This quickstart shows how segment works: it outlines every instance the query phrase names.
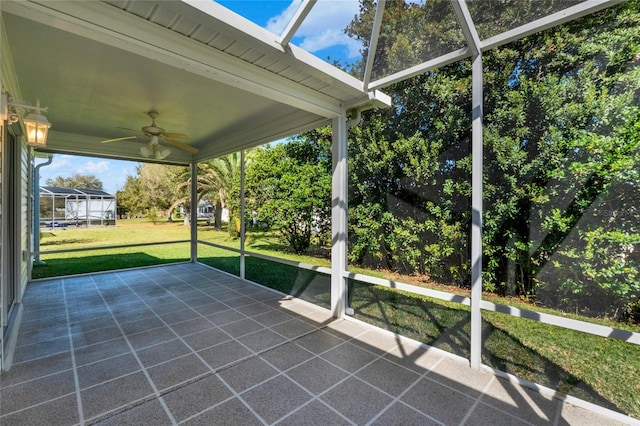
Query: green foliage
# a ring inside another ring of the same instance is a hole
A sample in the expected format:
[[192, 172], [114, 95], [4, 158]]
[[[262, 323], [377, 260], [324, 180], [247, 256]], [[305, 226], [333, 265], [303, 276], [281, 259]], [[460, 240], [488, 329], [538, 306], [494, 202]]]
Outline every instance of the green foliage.
[[625, 310], [622, 315], [623, 320], [633, 324], [640, 324], [640, 300], [633, 302], [628, 304]]
[[395, 110], [372, 111], [365, 113], [363, 123], [351, 130], [349, 144], [350, 193], [349, 198], [350, 241], [349, 254], [352, 263], [384, 268], [406, 273], [428, 274], [434, 279], [465, 286], [469, 283], [468, 248], [467, 230], [470, 223], [469, 199], [470, 193], [470, 162], [468, 156], [470, 92], [470, 71], [468, 63], [464, 62], [447, 67], [445, 72], [432, 73], [399, 83], [386, 90], [393, 95]]
[[143, 202], [148, 206], [154, 208], [159, 211], [166, 211], [178, 197], [182, 196], [181, 188], [176, 186], [175, 181], [189, 169], [184, 167], [149, 163], [144, 163], [138, 167], [137, 170], [143, 190]]
[[[640, 210], [639, 142], [640, 127], [640, 2], [630, 1], [575, 21], [488, 51], [483, 55], [484, 83], [484, 147], [483, 282], [486, 290], [515, 295], [583, 314], [618, 316], [640, 298]], [[393, 110], [367, 112], [361, 125], [350, 132], [350, 262], [407, 273], [428, 274], [432, 279], [469, 285], [470, 177], [470, 62], [462, 61], [385, 88], [395, 101]], [[459, 43], [459, 35], [452, 29], [445, 1], [424, 4], [397, 2], [387, 6], [373, 72], [383, 76]], [[471, 2], [468, 7], [485, 38], [567, 6], [563, 2], [547, 0], [538, 2], [519, 2], [516, 8], [505, 2]], [[364, 42], [366, 52], [375, 3], [363, 0], [360, 13], [346, 31]], [[424, 43], [438, 34], [437, 43]]]
[[[235, 226], [229, 226], [229, 233], [235, 237], [239, 236], [240, 230], [240, 221], [239, 217], [240, 211], [240, 196], [239, 192], [241, 167], [241, 152], [234, 153], [205, 162], [199, 164], [198, 175], [198, 199], [208, 200], [214, 207], [214, 227], [221, 230], [222, 224], [222, 212], [223, 208], [228, 209], [229, 215], [229, 222]], [[245, 161], [245, 168], [249, 165], [250, 161]]]
[[[592, 183], [591, 188], [596, 188], [598, 193], [588, 198], [574, 198], [581, 214], [574, 227], [565, 231], [567, 235], [551, 258], [552, 267], [544, 268], [538, 275], [538, 291], [540, 299], [558, 306], [570, 307], [583, 311], [607, 312], [617, 317], [640, 299], [640, 202], [638, 190], [638, 176], [640, 152], [640, 111], [635, 122], [615, 137], [605, 137], [592, 134], [583, 134], [573, 140], [571, 149], [588, 153], [589, 161], [572, 161], [558, 176], [573, 181]], [[555, 225], [554, 221], [549, 221], [548, 228]]]
[[[619, 317], [636, 305], [640, 295], [640, 88], [640, 1], [631, 0], [574, 21], [484, 52], [483, 284], [485, 289], [588, 315]], [[442, 282], [466, 286], [470, 285], [471, 171], [471, 66], [466, 59], [386, 87], [394, 102], [391, 109], [365, 111], [360, 125], [349, 130], [349, 261], [353, 264], [411, 274], [423, 274]], [[331, 158], [329, 129], [323, 128], [304, 134], [284, 144], [260, 148], [247, 156], [246, 187], [246, 217], [240, 218], [240, 153], [236, 153], [198, 165], [198, 198], [210, 200], [217, 212], [228, 207], [230, 216], [229, 232], [237, 237], [242, 221], [255, 221], [261, 227], [278, 230], [284, 243], [294, 252], [306, 252], [313, 242], [321, 244], [328, 239], [331, 199]], [[462, 46], [464, 41], [447, 0], [424, 2], [387, 2], [373, 72], [375, 79]], [[468, 2], [469, 9], [483, 39], [566, 7], [563, 0]], [[363, 42], [366, 57], [376, 1], [362, 0], [360, 13], [345, 31]], [[119, 204], [135, 212], [147, 195], [148, 183], [128, 181]], [[188, 172], [172, 179], [180, 184], [172, 206], [187, 202]], [[351, 67], [353, 74], [364, 70], [364, 62]]]
[[122, 190], [117, 191], [116, 195], [118, 212], [121, 217], [127, 215], [135, 215], [140, 213], [144, 210], [144, 206], [142, 202], [142, 195], [143, 189], [139, 178], [129, 175], [128, 175]]
[[161, 216], [160, 215], [158, 211], [155, 207], [153, 207], [147, 210], [147, 219], [152, 223], [155, 225], [157, 224]]
[[148, 215], [153, 209], [159, 217], [161, 212], [168, 212], [168, 217], [172, 213], [175, 201], [183, 197], [186, 189], [180, 183], [186, 171], [188, 176], [188, 168], [148, 163], [141, 163], [136, 169], [136, 176], [128, 176], [122, 189], [116, 193], [119, 215]]
[[590, 315], [619, 315], [626, 305], [640, 297], [638, 290], [638, 184], [638, 129], [640, 81], [637, 66], [640, 38], [640, 15], [635, 1], [576, 22], [529, 37], [490, 52], [486, 61], [485, 144], [484, 220], [485, 280], [498, 292], [537, 297], [539, 302]]
[[[464, 46], [464, 39], [449, 3], [445, 0], [435, 0], [428, 3], [427, 8], [417, 2], [394, 1], [386, 3], [384, 15], [373, 65], [372, 75], [375, 79], [400, 71]], [[363, 57], [367, 56], [375, 11], [375, 2], [371, 0], [361, 0], [360, 14], [349, 25], [345, 31], [349, 36], [361, 41], [364, 47]]]
[[252, 166], [247, 170], [245, 187], [247, 210], [255, 213], [255, 220], [264, 226], [279, 230], [281, 237], [291, 250], [296, 253], [304, 253], [310, 246], [313, 235], [317, 236], [328, 232], [330, 225], [331, 203], [330, 204], [331, 181], [330, 130], [323, 129], [307, 133], [286, 143], [256, 149], [252, 156]]
[[79, 188], [99, 190], [103, 190], [103, 182], [94, 175], [76, 173], [69, 177], [58, 176], [54, 179], [46, 179], [46, 186], [53, 186], [65, 188]]

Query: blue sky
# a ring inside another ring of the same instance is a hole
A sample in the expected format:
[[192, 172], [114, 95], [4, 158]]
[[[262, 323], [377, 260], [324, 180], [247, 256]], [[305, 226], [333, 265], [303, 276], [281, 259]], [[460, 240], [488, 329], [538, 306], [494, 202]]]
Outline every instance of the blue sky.
[[[138, 164], [137, 162], [113, 160], [101, 158], [96, 158], [80, 156], [74, 156], [66, 154], [54, 154], [52, 164], [40, 168], [40, 185], [45, 187], [47, 179], [54, 179], [59, 176], [65, 177], [69, 177], [75, 174], [86, 175], [93, 175], [102, 181], [104, 190], [109, 193], [115, 194], [117, 190], [122, 189], [128, 175], [135, 175], [135, 170]], [[44, 159], [36, 159], [36, 165], [44, 162]]]
[[[358, 60], [360, 45], [347, 37], [342, 31], [358, 12], [358, 0], [319, 0], [291, 42], [326, 61], [329, 56], [333, 60], [338, 60], [343, 63], [352, 62]], [[103, 182], [105, 191], [113, 194], [124, 186], [127, 175], [134, 175], [138, 162], [123, 161], [59, 154], [55, 154], [52, 164], [40, 168], [40, 185], [45, 185], [47, 179], [54, 179], [58, 176], [69, 177], [77, 173], [94, 175]], [[219, 3], [255, 23], [278, 35], [282, 32], [300, 5], [301, 0], [220, 0]], [[36, 164], [44, 161], [39, 159]]]
[[[344, 30], [348, 24], [359, 11], [359, 0], [319, 0], [296, 33], [292, 43], [314, 54], [325, 61], [328, 57], [345, 62], [352, 62], [360, 56], [360, 44], [346, 36]], [[301, 4], [301, 0], [253, 0], [249, 1], [239, 0], [220, 0], [219, 3], [244, 17], [276, 34], [281, 34]]]

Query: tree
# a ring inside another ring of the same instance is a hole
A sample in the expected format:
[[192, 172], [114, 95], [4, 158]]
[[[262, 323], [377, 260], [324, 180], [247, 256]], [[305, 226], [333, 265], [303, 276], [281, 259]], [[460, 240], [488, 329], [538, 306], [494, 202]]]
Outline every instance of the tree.
[[127, 176], [124, 187], [117, 194], [118, 208], [126, 214], [148, 214], [153, 210], [157, 216], [159, 212], [166, 212], [169, 221], [176, 200], [181, 200], [179, 204], [183, 202], [184, 194], [184, 188], [175, 182], [180, 182], [180, 177], [185, 169], [184, 167], [145, 163], [136, 166], [136, 176]]
[[283, 240], [294, 253], [303, 253], [310, 247], [312, 236], [325, 234], [330, 227], [331, 199], [331, 178], [330, 129], [324, 129], [308, 132], [291, 140], [287, 143], [259, 148], [253, 152], [251, 167], [247, 169], [245, 185], [247, 208], [256, 212], [258, 221], [278, 230]]
[[[637, 134], [640, 99], [639, 51], [640, 39], [640, 2], [632, 0], [575, 21], [483, 53], [485, 102], [484, 147], [483, 284], [489, 290], [535, 298], [548, 304], [595, 315], [612, 314], [640, 298], [640, 229], [638, 159], [639, 144]], [[386, 87], [394, 102], [393, 109], [366, 112], [362, 124], [351, 130], [349, 144], [350, 166], [350, 258], [352, 262], [410, 273], [423, 273], [446, 282], [469, 284], [470, 176], [470, 65], [467, 59]], [[374, 79], [456, 47], [462, 39], [446, 2], [387, 3], [374, 67]], [[565, 7], [560, 1], [547, 0], [539, 2], [521, 2], [505, 9], [504, 2], [470, 2], [469, 6], [484, 38], [520, 24], [539, 14]], [[366, 56], [375, 3], [366, 0], [346, 32], [363, 41]]]
[[161, 212], [166, 212], [167, 219], [171, 221], [171, 205], [178, 199], [183, 196], [181, 189], [176, 187], [176, 182], [181, 174], [185, 172], [185, 167], [167, 165], [150, 163], [144, 163], [138, 167], [137, 171], [143, 191], [142, 196], [145, 204], [150, 208], [154, 208]]
[[[372, 77], [376, 79], [411, 67], [441, 55], [462, 48], [465, 44], [464, 39], [448, 1], [444, 0], [435, 0], [428, 3], [395, 1], [386, 3], [373, 66]], [[362, 42], [364, 49], [362, 57], [366, 58], [368, 54], [371, 31], [373, 24], [377, 2], [370, 0], [361, 0], [360, 12], [348, 26], [345, 31], [349, 36]], [[363, 64], [354, 66], [354, 69], [363, 71]]]
[[103, 182], [94, 175], [85, 175], [76, 173], [69, 177], [65, 177], [59, 176], [54, 179], [46, 179], [46, 186], [53, 186], [65, 188], [80, 188], [98, 190], [103, 190]]
[[117, 191], [116, 196], [118, 211], [119, 216], [126, 215], [128, 218], [131, 215], [142, 214], [144, 209], [144, 205], [142, 202], [142, 189], [139, 177], [128, 175], [122, 189]]
[[[221, 220], [223, 207], [229, 210], [230, 223], [239, 220], [239, 187], [239, 183], [241, 164], [241, 152], [236, 152], [200, 164], [198, 174], [199, 199], [206, 199], [212, 202], [215, 207], [214, 214], [214, 225], [216, 229], [221, 229]], [[229, 223], [230, 228], [235, 224]], [[250, 162], [246, 161], [246, 168]]]
[[[639, 248], [638, 216], [634, 211], [622, 222], [620, 212], [637, 203], [638, 177], [636, 171], [639, 145], [637, 137], [631, 137], [639, 117], [640, 85], [637, 68], [640, 21], [638, 2], [628, 2], [572, 23], [525, 38], [490, 53], [485, 78], [487, 97], [485, 103], [485, 235], [486, 282], [501, 292], [534, 297], [546, 304], [594, 315], [615, 314], [640, 296], [637, 277], [640, 264], [635, 254]], [[602, 262], [594, 259], [599, 255], [605, 257]]]

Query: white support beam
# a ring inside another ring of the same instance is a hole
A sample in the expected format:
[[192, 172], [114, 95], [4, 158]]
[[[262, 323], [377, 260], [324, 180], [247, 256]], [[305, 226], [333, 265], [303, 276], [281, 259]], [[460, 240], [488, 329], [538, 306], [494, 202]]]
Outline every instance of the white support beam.
[[[561, 11], [492, 37], [479, 42], [480, 51], [487, 51], [495, 47], [506, 44], [518, 39], [596, 12], [620, 3], [625, 0], [617, 0], [599, 1], [586, 1]], [[470, 47], [465, 47], [393, 74], [376, 80], [368, 84], [367, 89], [378, 89], [386, 87], [392, 84], [463, 59], [472, 55]], [[452, 5], [456, 4], [456, 0], [452, 0]]]
[[473, 59], [472, 68], [472, 140], [471, 144], [472, 158], [472, 217], [471, 240], [471, 335], [470, 366], [477, 369], [481, 367], [482, 343], [482, 319], [481, 314], [482, 292], [482, 226], [483, 204], [483, 136], [482, 122], [483, 118], [483, 76], [482, 55], [480, 54]]
[[582, 17], [613, 6], [620, 3], [625, 0], [610, 0], [606, 1], [600, 0], [592, 0], [582, 2], [571, 7], [518, 27], [490, 38], [482, 40], [480, 46], [482, 51], [486, 51], [522, 38]]
[[334, 84], [345, 84], [356, 90], [360, 91], [362, 87], [362, 81], [356, 78], [301, 48], [290, 44], [286, 46], [279, 43], [278, 36], [238, 15], [213, 1], [193, 0], [180, 0], [183, 2], [227, 24], [234, 29], [244, 33], [243, 40], [249, 40], [253, 43], [258, 42], [270, 48], [275, 48], [279, 52], [286, 53], [286, 55], [280, 57], [281, 62], [293, 67], [299, 61], [320, 71], [324, 74], [324, 78], [328, 78]]
[[308, 15], [315, 4], [317, 0], [304, 0], [287, 26], [278, 39], [278, 43], [284, 47], [288, 45], [298, 29]]
[[457, 50], [401, 71], [371, 82], [368, 86], [368, 90], [373, 90], [383, 88], [392, 84], [426, 72], [430, 71], [471, 56], [470, 50], [467, 46]]
[[450, 0], [451, 5], [468, 46], [471, 51], [471, 56], [474, 58], [480, 54], [480, 39], [477, 32], [468, 9], [464, 0]]
[[518, 308], [512, 306], [483, 301], [481, 306], [483, 310], [497, 312], [515, 317], [524, 318], [542, 323], [577, 331], [601, 337], [619, 340], [632, 344], [640, 345], [640, 333], [601, 325], [569, 318], [558, 315]]
[[245, 150], [242, 148], [240, 159], [241, 163], [240, 168], [240, 234], [240, 263], [239, 270], [241, 279], [245, 279], [245, 242], [246, 236], [245, 213]]
[[375, 58], [381, 25], [385, 7], [385, 0], [379, 0], [377, 5], [373, 23], [368, 52], [364, 73], [363, 82], [363, 89], [367, 92], [373, 70], [374, 57]]
[[192, 263], [197, 263], [197, 220], [198, 206], [197, 183], [197, 163], [193, 161], [190, 165], [190, 197], [189, 201], [190, 205], [190, 259]]
[[482, 313], [481, 309], [482, 297], [482, 225], [483, 203], [483, 130], [482, 126], [483, 114], [483, 75], [482, 56], [480, 48], [480, 40], [467, 7], [464, 0], [451, 0], [451, 4], [470, 50], [472, 54], [472, 135], [471, 143], [472, 165], [472, 216], [471, 239], [471, 322], [470, 363], [471, 367], [477, 369], [481, 368], [482, 342]]
[[347, 280], [343, 274], [347, 269], [347, 238], [348, 226], [347, 217], [348, 175], [347, 152], [347, 123], [346, 110], [340, 116], [332, 120], [332, 224], [331, 275], [331, 310], [334, 317], [339, 318], [343, 317], [346, 311], [347, 303]]

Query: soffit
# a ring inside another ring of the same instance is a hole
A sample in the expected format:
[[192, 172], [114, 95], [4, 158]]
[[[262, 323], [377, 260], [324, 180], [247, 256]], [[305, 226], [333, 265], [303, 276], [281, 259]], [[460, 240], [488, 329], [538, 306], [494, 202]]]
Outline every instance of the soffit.
[[[48, 144], [51, 150], [121, 158], [140, 159], [138, 150], [145, 139], [139, 128], [151, 123], [146, 111], [157, 110], [160, 114], [156, 124], [169, 132], [189, 134], [190, 139], [183, 141], [201, 150], [195, 159], [204, 159], [285, 137], [320, 125], [341, 114], [344, 108], [389, 104], [389, 98], [378, 92], [365, 92], [358, 80], [293, 46], [284, 48], [275, 41], [275, 36], [212, 2], [149, 1], [74, 2], [25, 2], [3, 1], [1, 6], [6, 45], [14, 67], [20, 93], [10, 94], [32, 103], [37, 97], [50, 110], [45, 114], [53, 124]], [[169, 160], [177, 163], [190, 161], [192, 156], [174, 148]], [[141, 139], [102, 144], [101, 139], [138, 135]]]

